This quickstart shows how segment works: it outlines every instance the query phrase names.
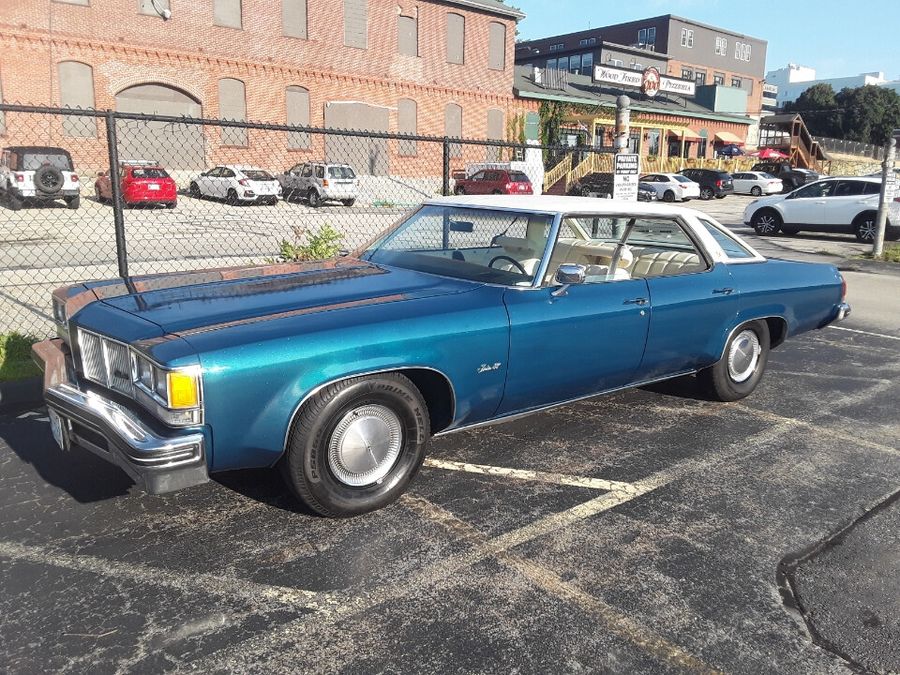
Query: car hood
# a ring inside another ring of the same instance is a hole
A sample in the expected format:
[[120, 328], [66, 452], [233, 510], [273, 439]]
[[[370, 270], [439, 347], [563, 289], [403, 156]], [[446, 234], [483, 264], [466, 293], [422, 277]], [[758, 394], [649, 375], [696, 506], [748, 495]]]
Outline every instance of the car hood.
[[354, 259], [341, 259], [319, 262], [166, 275], [132, 279], [129, 286], [122, 282], [101, 282], [97, 285], [85, 284], [84, 289], [98, 300], [157, 325], [167, 334], [183, 334], [274, 318], [462, 292], [478, 287], [478, 283], [442, 278], [418, 272], [384, 267]]
[[766, 197], [762, 197], [755, 200], [748, 205], [757, 208], [761, 206], [766, 206], [778, 204], [784, 201], [786, 195], [774, 195]]

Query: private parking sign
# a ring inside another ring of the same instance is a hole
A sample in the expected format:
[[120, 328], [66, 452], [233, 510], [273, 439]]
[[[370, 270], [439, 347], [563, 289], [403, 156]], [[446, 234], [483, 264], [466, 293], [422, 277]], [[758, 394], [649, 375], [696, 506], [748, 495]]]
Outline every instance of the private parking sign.
[[618, 200], [631, 201], [637, 201], [640, 169], [640, 158], [638, 154], [629, 153], [615, 154], [614, 175], [613, 198]]

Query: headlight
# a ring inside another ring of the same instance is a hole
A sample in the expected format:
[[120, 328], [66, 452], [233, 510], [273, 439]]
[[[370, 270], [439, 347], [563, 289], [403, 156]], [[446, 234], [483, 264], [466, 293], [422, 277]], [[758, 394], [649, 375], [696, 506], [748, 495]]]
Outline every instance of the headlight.
[[200, 369], [196, 367], [172, 370], [162, 368], [141, 354], [134, 353], [134, 378], [137, 400], [153, 411], [156, 415], [169, 424], [179, 426], [198, 424], [202, 422], [202, 410]]

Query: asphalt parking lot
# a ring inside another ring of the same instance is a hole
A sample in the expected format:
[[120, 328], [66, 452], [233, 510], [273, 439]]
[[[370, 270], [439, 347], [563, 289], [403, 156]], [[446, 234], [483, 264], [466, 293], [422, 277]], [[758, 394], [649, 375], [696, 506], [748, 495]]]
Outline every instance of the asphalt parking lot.
[[[0, 414], [0, 663], [6, 672], [425, 672], [846, 672], [852, 668], [900, 671], [896, 539], [900, 431], [896, 402], [900, 393], [900, 321], [886, 309], [899, 277], [858, 274], [883, 302], [866, 304], [843, 325], [795, 338], [773, 352], [766, 377], [753, 397], [731, 405], [699, 398], [690, 380], [597, 398], [501, 425], [435, 439], [426, 465], [405, 497], [385, 510], [349, 521], [313, 517], [290, 498], [274, 471], [225, 474], [203, 487], [163, 497], [144, 496], [120, 471], [84, 451], [60, 452], [52, 442], [44, 409], [27, 408]], [[796, 257], [826, 255], [797, 250]]]

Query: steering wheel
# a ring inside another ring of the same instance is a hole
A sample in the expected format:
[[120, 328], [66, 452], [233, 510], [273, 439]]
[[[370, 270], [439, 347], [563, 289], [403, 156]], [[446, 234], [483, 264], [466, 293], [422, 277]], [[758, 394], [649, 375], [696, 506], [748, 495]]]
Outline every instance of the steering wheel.
[[527, 272], [523, 266], [519, 262], [512, 258], [508, 256], [504, 255], [494, 257], [487, 265], [492, 268], [495, 262], [501, 260], [507, 261], [512, 264], [525, 276], [529, 276]]

